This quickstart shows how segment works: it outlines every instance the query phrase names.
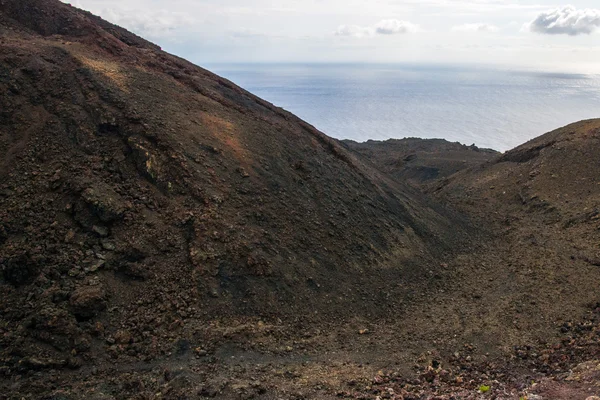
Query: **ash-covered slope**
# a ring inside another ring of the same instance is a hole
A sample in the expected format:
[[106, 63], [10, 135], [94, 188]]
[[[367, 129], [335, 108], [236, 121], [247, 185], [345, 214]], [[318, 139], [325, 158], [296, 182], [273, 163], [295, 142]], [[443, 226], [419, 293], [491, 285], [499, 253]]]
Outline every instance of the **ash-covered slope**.
[[[526, 220], [538, 223], [541, 231], [554, 230], [561, 231], [576, 246], [587, 247], [596, 245], [598, 236], [600, 205], [600, 180], [597, 157], [600, 152], [600, 120], [588, 120], [572, 124], [541, 136], [499, 156], [487, 163], [461, 172], [442, 182], [435, 190], [456, 204], [481, 217], [499, 216], [507, 227], [526, 229], [520, 222]], [[473, 209], [475, 203], [478, 207]]]
[[[516, 340], [528, 345], [539, 340], [545, 341], [557, 334], [574, 335], [582, 330], [592, 332], [592, 326], [598, 327], [598, 319], [581, 322], [600, 299], [597, 289], [600, 285], [600, 187], [598, 156], [600, 152], [600, 120], [589, 120], [572, 124], [541, 136], [482, 165], [461, 171], [429, 188], [439, 199], [471, 216], [475, 223], [488, 227], [495, 237], [488, 242], [488, 251], [473, 256], [457, 269], [459, 286], [455, 292], [464, 293], [471, 291], [478, 295], [471, 309], [480, 311], [485, 316], [487, 332], [495, 332], [507, 343]], [[596, 343], [587, 347], [588, 357], [598, 357], [600, 350]], [[544, 368], [549, 371], [560, 370], [549, 361]], [[475, 319], [465, 325], [475, 325]], [[574, 328], [579, 323], [585, 327]]]
[[428, 283], [422, 265], [458, 244], [464, 224], [451, 214], [426, 200], [423, 196], [382, 176], [336, 142], [297, 118], [205, 70], [163, 52], [154, 45], [100, 19], [55, 0], [1, 0], [0, 5], [0, 290], [0, 336], [3, 365], [10, 371], [78, 366], [85, 360], [112, 358], [146, 359], [172, 352], [174, 338], [191, 338], [205, 319], [241, 315], [260, 315], [295, 318], [318, 315], [354, 316], [384, 314], [386, 309], [372, 306], [396, 291], [395, 299]]
[[417, 184], [427, 183], [437, 179], [445, 178], [461, 170], [481, 164], [494, 158], [499, 152], [488, 149], [482, 149], [475, 146], [468, 146], [439, 139], [404, 138], [406, 139], [392, 139], [384, 141], [376, 141], [372, 140], [360, 143], [349, 140], [342, 141], [346, 146], [361, 156], [372, 161], [380, 170], [402, 182], [408, 181]]

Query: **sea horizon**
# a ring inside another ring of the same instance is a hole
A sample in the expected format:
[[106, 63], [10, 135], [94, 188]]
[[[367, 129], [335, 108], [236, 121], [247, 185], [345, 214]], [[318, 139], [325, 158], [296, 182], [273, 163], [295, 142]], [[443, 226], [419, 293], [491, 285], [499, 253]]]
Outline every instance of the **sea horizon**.
[[502, 151], [511, 149], [540, 135], [576, 121], [600, 117], [596, 107], [600, 102], [600, 74], [549, 71], [481, 65], [470, 65], [431, 63], [332, 63], [312, 62], [292, 63], [237, 62], [233, 63], [205, 63], [204, 67], [220, 75], [256, 95], [295, 114], [326, 134], [338, 139], [349, 139], [357, 141], [399, 139], [407, 137], [436, 138]]

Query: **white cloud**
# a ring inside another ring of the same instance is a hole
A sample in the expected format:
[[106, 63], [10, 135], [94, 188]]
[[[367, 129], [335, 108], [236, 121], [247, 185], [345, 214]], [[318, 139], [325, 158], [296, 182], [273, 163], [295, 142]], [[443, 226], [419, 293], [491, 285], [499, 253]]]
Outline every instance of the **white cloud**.
[[[495, 63], [504, 66], [532, 66], [551, 69], [569, 68], [600, 74], [599, 27], [597, 34], [578, 36], [576, 41], [558, 42], [569, 47], [557, 49], [556, 35], [517, 35], [516, 31], [526, 22], [532, 21], [544, 11], [561, 6], [554, 14], [566, 15], [562, 7], [566, 3], [535, 0], [259, 0], [63, 0], [77, 5], [139, 34], [158, 44], [167, 50], [201, 64], [224, 62], [302, 62], [316, 60], [326, 62], [354, 62], [367, 60], [377, 62]], [[584, 9], [600, 9], [600, 0], [577, 0], [574, 7], [583, 11], [567, 12], [580, 16], [572, 26], [587, 26], [589, 31], [596, 27], [593, 16], [596, 12]], [[526, 31], [563, 32], [566, 40], [570, 38], [559, 18], [551, 23], [526, 24]], [[488, 33], [491, 29], [462, 25], [466, 23], [484, 23], [500, 28], [498, 33]], [[419, 34], [405, 33], [415, 31], [415, 23], [421, 23]], [[545, 12], [541, 21], [547, 21], [551, 13]], [[399, 23], [382, 22], [395, 17]], [[576, 52], [569, 50], [575, 44], [581, 48]], [[457, 52], [454, 47], [471, 45]], [[411, 25], [400, 23], [402, 19], [410, 21]]]
[[374, 35], [374, 30], [371, 28], [354, 25], [340, 25], [334, 34], [337, 36], [363, 37], [369, 37]]
[[368, 27], [353, 25], [343, 25], [339, 26], [335, 33], [336, 36], [367, 37], [371, 37], [377, 35], [388, 35], [403, 34], [417, 32], [421, 29], [419, 26], [410, 22], [393, 19], [387, 19], [379, 22], [372, 26]]
[[485, 23], [472, 23], [468, 24], [465, 24], [452, 27], [452, 31], [457, 32], [495, 32], [500, 31], [498, 27], [494, 25]]
[[600, 10], [596, 9], [577, 9], [572, 6], [567, 6], [547, 11], [540, 13], [531, 23], [524, 25], [524, 30], [542, 34], [564, 34], [572, 36], [583, 34], [590, 34], [600, 27]]
[[374, 28], [376, 33], [386, 35], [397, 34], [401, 34], [415, 32], [419, 30], [419, 26], [406, 21], [402, 21], [394, 19], [386, 19], [388, 20], [383, 20], [376, 24]]
[[191, 17], [183, 13], [167, 11], [167, 10], [137, 10], [133, 11], [124, 9], [117, 7], [99, 9], [96, 13], [103, 18], [115, 24], [123, 27], [141, 36], [151, 38], [163, 38], [171, 36], [176, 30], [190, 25], [194, 22]]

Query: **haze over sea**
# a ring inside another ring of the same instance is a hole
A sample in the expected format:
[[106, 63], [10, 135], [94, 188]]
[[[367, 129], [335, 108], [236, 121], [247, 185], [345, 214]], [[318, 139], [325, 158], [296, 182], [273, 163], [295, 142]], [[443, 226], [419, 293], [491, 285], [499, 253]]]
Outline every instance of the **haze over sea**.
[[506, 151], [548, 131], [579, 120], [600, 117], [600, 75], [567, 74], [421, 65], [295, 64], [219, 64], [208, 66], [212, 71], [230, 80], [260, 97], [297, 115], [332, 137], [360, 141], [408, 137], [437, 138]]

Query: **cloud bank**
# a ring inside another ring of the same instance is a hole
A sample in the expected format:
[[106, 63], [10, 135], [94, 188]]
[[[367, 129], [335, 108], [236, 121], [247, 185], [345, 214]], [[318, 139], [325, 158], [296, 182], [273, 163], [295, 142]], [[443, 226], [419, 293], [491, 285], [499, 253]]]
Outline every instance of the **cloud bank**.
[[571, 5], [566, 7], [549, 10], [541, 13], [532, 21], [524, 26], [524, 30], [542, 34], [563, 34], [573, 36], [584, 34], [590, 34], [600, 27], [600, 10], [596, 9], [577, 9]]
[[498, 27], [494, 25], [485, 23], [472, 23], [470, 24], [465, 24], [452, 27], [452, 32], [495, 32], [500, 31]]
[[353, 25], [340, 25], [335, 32], [335, 36], [364, 37], [372, 37], [378, 35], [390, 35], [412, 33], [420, 30], [419, 26], [410, 22], [394, 19], [385, 19], [372, 26], [368, 27]]
[[169, 37], [177, 30], [183, 27], [191, 25], [193, 21], [191, 17], [182, 13], [168, 11], [166, 10], [138, 10], [134, 11], [123, 9], [119, 7], [112, 7], [94, 11], [105, 19], [115, 24], [123, 27], [139, 35], [147, 37], [151, 39]]

